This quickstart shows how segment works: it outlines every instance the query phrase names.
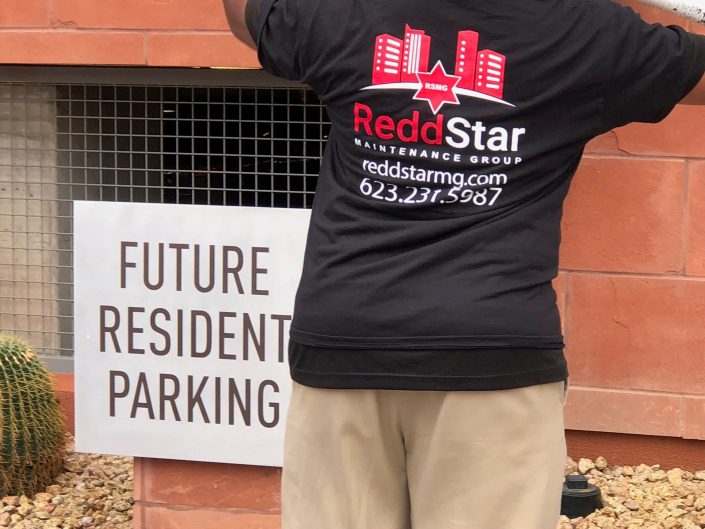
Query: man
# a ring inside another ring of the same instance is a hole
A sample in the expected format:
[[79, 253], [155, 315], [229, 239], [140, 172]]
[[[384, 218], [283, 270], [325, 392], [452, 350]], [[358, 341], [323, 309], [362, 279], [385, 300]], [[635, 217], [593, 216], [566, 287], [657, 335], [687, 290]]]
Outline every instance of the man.
[[283, 529], [554, 529], [558, 520], [566, 452], [563, 417], [568, 375], [552, 278], [556, 277], [562, 205], [586, 143], [597, 135], [633, 121], [658, 122], [679, 102], [705, 105], [705, 40], [680, 28], [646, 24], [633, 11], [606, 0], [305, 0], [224, 0], [234, 34], [257, 49], [265, 71], [310, 85], [326, 105], [333, 125], [320, 173], [290, 337], [290, 364], [294, 385], [286, 435], [282, 493]]

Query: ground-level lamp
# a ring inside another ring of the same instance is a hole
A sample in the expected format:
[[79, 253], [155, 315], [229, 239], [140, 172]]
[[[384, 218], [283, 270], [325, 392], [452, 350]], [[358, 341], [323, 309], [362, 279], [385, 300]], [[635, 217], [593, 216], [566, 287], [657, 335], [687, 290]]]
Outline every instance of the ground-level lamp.
[[596, 486], [589, 483], [587, 477], [583, 475], [575, 475], [571, 474], [566, 476], [563, 485], [561, 507], [561, 514], [570, 518], [585, 517], [597, 510], [603, 507], [600, 489]]

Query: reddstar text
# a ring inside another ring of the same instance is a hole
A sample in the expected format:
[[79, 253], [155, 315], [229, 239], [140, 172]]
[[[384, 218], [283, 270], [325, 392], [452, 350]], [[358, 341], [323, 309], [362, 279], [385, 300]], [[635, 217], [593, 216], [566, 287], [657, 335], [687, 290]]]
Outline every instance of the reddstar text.
[[354, 109], [354, 130], [357, 134], [363, 131], [369, 136], [385, 140], [397, 140], [407, 143], [417, 143], [422, 142], [429, 145], [441, 145], [446, 144], [457, 149], [466, 149], [472, 146], [477, 151], [504, 152], [519, 152], [522, 137], [526, 134], [526, 128], [515, 128], [509, 129], [497, 126], [489, 128], [481, 121], [471, 122], [461, 117], [456, 117], [446, 121], [444, 114], [439, 114], [431, 121], [421, 122], [420, 112], [414, 111], [410, 117], [396, 121], [389, 115], [375, 115], [371, 107], [356, 102]]

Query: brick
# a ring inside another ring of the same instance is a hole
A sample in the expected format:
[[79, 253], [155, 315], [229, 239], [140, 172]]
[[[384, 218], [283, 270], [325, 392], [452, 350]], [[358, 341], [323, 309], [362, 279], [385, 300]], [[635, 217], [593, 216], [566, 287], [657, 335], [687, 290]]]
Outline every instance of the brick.
[[697, 105], [677, 105], [673, 111], [664, 120], [657, 124], [633, 123], [615, 130], [620, 152], [631, 154], [661, 156], [693, 158], [705, 158], [705, 143], [702, 139], [703, 123], [705, 123], [705, 106]]
[[693, 105], [678, 105], [664, 120], [657, 124], [635, 123], [615, 129], [592, 140], [586, 145], [586, 153], [659, 156], [695, 158], [705, 157], [705, 147], [699, 139], [702, 133], [702, 124], [705, 117], [705, 111], [701, 106]]
[[66, 373], [53, 373], [53, 377], [56, 391], [74, 393], [74, 375]]
[[[637, 466], [643, 463], [649, 465], [660, 464], [663, 469], [679, 468], [693, 472], [705, 469], [705, 443], [697, 440], [688, 440], [676, 437], [652, 436], [571, 430], [566, 430], [566, 438], [569, 455], [577, 461], [581, 456], [594, 459], [600, 456], [605, 456], [610, 466], [623, 465]], [[607, 524], [604, 528], [609, 528], [611, 524]], [[651, 527], [662, 527], [657, 525]]]
[[610, 131], [595, 138], [587, 143], [585, 151], [587, 153], [620, 153], [618, 139], [616, 134], [614, 131]]
[[136, 502], [137, 501], [145, 500], [143, 484], [144, 464], [145, 458], [137, 457], [133, 457], [133, 496]]
[[56, 395], [59, 401], [61, 410], [64, 416], [66, 429], [72, 434], [75, 434], [75, 409], [74, 392], [61, 391], [57, 391]]
[[560, 257], [561, 269], [654, 273], [682, 272], [684, 265], [686, 163], [681, 161], [644, 160], [621, 158], [595, 158], [585, 157], [576, 176], [565, 204]]
[[68, 374], [54, 373], [53, 378], [56, 395], [62, 412], [64, 417], [66, 429], [74, 435], [75, 429], [74, 378], [73, 374]]
[[673, 395], [639, 393], [626, 390], [618, 391], [593, 388], [575, 387], [571, 384], [570, 394], [565, 407], [565, 428], [574, 430], [677, 437], [681, 437], [681, 396]]
[[0, 3], [0, 27], [8, 28], [41, 27], [48, 27], [50, 22], [49, 9], [49, 3], [45, 0], [3, 0]]
[[690, 164], [688, 199], [688, 226], [686, 262], [686, 274], [694, 276], [705, 276], [705, 162], [699, 162]]
[[684, 425], [683, 438], [688, 439], [705, 440], [705, 398], [684, 396], [683, 399], [683, 406], [684, 414], [683, 421]]
[[144, 523], [144, 518], [145, 512], [148, 507], [139, 501], [135, 501], [133, 508], [133, 514], [132, 529], [147, 529]]
[[674, 13], [651, 6], [637, 0], [617, 0], [620, 4], [631, 7], [637, 12], [639, 13], [644, 20], [650, 23], [660, 23], [664, 25], [676, 24], [686, 28], [690, 24], [689, 20], [682, 17]]
[[146, 2], [142, 0], [102, 0], [98, 2], [91, 0], [54, 0], [54, 25], [59, 26], [66, 26], [84, 28], [137, 29], [223, 30], [228, 28], [222, 0], [200, 0], [196, 2], [189, 0], [161, 0], [157, 2]]
[[146, 501], [176, 505], [190, 505], [208, 507], [247, 509], [253, 511], [268, 511], [280, 509], [280, 487], [281, 471], [275, 468], [155, 459], [143, 459], [142, 464], [143, 488], [141, 498]]
[[162, 33], [148, 35], [147, 56], [147, 63], [151, 66], [191, 66], [214, 67], [252, 68], [260, 68], [255, 51], [245, 45], [229, 33], [215, 34]]
[[702, 35], [705, 35], [705, 24], [700, 23], [695, 21], [689, 21], [687, 27], [688, 31]]
[[149, 506], [144, 509], [144, 528], [150, 529], [280, 529], [281, 525], [279, 514], [264, 515], [260, 514], [240, 513], [228, 510], [194, 509], [181, 509]]
[[144, 37], [136, 33], [120, 32], [38, 31], [9, 31], [0, 33], [0, 63], [31, 64], [138, 65], [144, 65]]
[[705, 395], [705, 302], [705, 281], [676, 278], [613, 276], [601, 274], [573, 273], [569, 277], [570, 313], [567, 322], [570, 339], [566, 344], [566, 353], [572, 382], [579, 385], [618, 389], [646, 390]]

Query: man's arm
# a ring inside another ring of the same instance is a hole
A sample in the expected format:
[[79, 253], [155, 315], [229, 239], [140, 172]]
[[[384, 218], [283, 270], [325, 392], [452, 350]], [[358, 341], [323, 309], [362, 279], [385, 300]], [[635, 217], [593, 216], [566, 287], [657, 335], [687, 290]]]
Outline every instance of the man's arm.
[[246, 7], [248, 0], [223, 0], [225, 11], [231, 30], [236, 37], [251, 48], [256, 49], [256, 46], [248, 30], [246, 22]]
[[[645, 3], [653, 5], [668, 12], [672, 12], [705, 25], [705, 0], [643, 0]], [[705, 76], [699, 83], [685, 98], [680, 101], [681, 104], [694, 105], [701, 105], [705, 104]]]

